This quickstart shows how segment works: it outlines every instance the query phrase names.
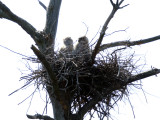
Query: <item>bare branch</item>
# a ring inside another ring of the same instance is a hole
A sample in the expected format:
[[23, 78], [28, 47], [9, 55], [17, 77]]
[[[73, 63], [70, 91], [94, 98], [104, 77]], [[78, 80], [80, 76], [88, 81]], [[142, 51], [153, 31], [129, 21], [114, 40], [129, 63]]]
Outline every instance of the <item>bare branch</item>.
[[96, 55], [97, 55], [101, 44], [103, 39], [105, 35], [106, 29], [107, 31], [108, 24], [109, 24], [111, 20], [114, 16], [118, 9], [120, 9], [120, 5], [122, 4], [123, 0], [122, 1], [121, 0], [119, 4], [119, 0], [117, 0], [116, 4], [112, 2], [114, 1], [112, 0], [110, 0], [111, 4], [112, 4], [113, 8], [109, 16], [103, 26], [102, 30], [101, 30], [99, 38], [97, 43], [92, 53], [91, 60], [92, 60], [92, 64], [94, 64]]
[[[125, 86], [129, 84], [130, 83], [143, 79], [151, 76], [156, 75], [160, 73], [160, 69], [153, 69], [148, 71], [135, 75], [128, 79], [128, 82], [123, 82], [122, 85], [123, 86]], [[91, 109], [100, 101], [102, 100], [100, 99], [104, 99], [100, 97], [102, 96], [97, 95], [97, 96], [84, 105], [78, 113], [78, 115], [83, 116], [87, 113], [87, 111]], [[118, 86], [119, 87], [115, 87], [114, 89], [106, 91], [107, 93], [107, 95], [113, 92], [114, 91], [120, 89], [118, 88], [122, 86]]]
[[151, 76], [156, 75], [160, 73], [160, 69], [155, 69], [157, 68], [150, 70], [136, 75], [131, 77], [130, 79], [129, 77], [127, 84], [132, 82], [146, 78]]
[[[117, 4], [121, 5], [122, 4], [124, 0], [122, 0]], [[117, 1], [118, 1], [119, 0], [117, 0]]]
[[122, 32], [127, 32], [125, 31], [129, 28], [125, 28], [127, 29], [119, 30], [115, 31], [111, 33], [105, 35], [104, 37], [109, 36], [115, 33]]
[[47, 10], [47, 14], [46, 23], [44, 31], [47, 33], [45, 34], [51, 34], [53, 46], [55, 42], [56, 32], [57, 32], [58, 20], [59, 14], [61, 3], [62, 0], [50, 0], [50, 2]]
[[59, 98], [59, 89], [57, 80], [52, 68], [48, 62], [43, 54], [33, 45], [32, 44], [31, 48], [35, 54], [42, 63], [46, 69], [47, 72], [51, 80], [55, 94], [58, 100]]
[[113, 7], [114, 5], [114, 4], [113, 0], [110, 0], [110, 1], [112, 5]]
[[104, 50], [108, 48], [120, 46], [126, 46], [128, 47], [132, 46], [139, 45], [151, 42], [155, 41], [160, 39], [160, 35], [157, 36], [145, 39], [143, 39], [135, 41], [127, 41], [129, 40], [124, 41], [120, 41], [106, 44], [100, 46], [99, 52]]
[[83, 116], [97, 104], [101, 99], [101, 98], [97, 96], [97, 97], [94, 98], [87, 103], [82, 107], [78, 113], [78, 115]]
[[118, 9], [123, 9], [123, 8], [128, 6], [130, 4], [127, 4], [123, 6]]
[[24, 88], [33, 81], [30, 81], [26, 83], [26, 84], [19, 88], [14, 91], [7, 96], [9, 96], [15, 93]]
[[105, 34], [105, 32], [110, 21], [113, 17], [117, 10], [113, 9], [111, 13], [103, 26], [102, 30], [101, 30], [99, 38], [97, 43], [92, 53], [92, 58], [91, 56], [92, 62], [93, 64], [95, 59], [95, 58], [97, 54], [102, 41]]
[[38, 45], [39, 40], [38, 42], [39, 39], [37, 38], [41, 38], [41, 36], [37, 31], [36, 33], [36, 29], [29, 23], [25, 20], [19, 17], [13, 13], [12, 13], [10, 9], [0, 1], [0, 18], [5, 18], [14, 22], [21, 26], [35, 41]]
[[39, 4], [46, 10], [47, 10], [47, 7], [39, 0], [38, 0]]
[[45, 115], [45, 116], [38, 114], [34, 115], [25, 115], [30, 119], [36, 119], [49, 120], [56, 120], [50, 117]]

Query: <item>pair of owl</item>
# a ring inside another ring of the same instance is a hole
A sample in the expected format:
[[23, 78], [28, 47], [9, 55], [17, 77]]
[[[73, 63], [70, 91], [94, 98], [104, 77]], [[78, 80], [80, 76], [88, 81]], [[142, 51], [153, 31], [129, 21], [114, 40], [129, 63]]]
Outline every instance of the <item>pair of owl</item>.
[[73, 45], [73, 39], [72, 41], [71, 37], [68, 37], [63, 40], [65, 41], [63, 41], [65, 46], [60, 49], [60, 53], [67, 58], [81, 58], [82, 61], [86, 59], [89, 59], [91, 55], [91, 50], [90, 50], [88, 38], [85, 36], [81, 37], [78, 39], [78, 42], [76, 46], [75, 45], [75, 49]]

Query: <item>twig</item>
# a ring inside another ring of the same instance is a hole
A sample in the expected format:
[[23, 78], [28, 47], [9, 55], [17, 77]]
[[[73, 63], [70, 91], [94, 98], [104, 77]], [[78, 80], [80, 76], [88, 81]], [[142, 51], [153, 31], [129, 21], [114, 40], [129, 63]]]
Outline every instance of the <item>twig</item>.
[[113, 34], [119, 32], [123, 32], [121, 31], [125, 32], [127, 32], [125, 31], [129, 28], [127, 28], [123, 30], [118, 30], [111, 33], [104, 35], [106, 36], [104, 37], [109, 36]]
[[39, 0], [38, 0], [39, 4], [46, 10], [47, 10], [47, 7]]
[[38, 114], [34, 114], [36, 115], [25, 115], [30, 119], [36, 119], [49, 120], [56, 120], [50, 117], [45, 115], [45, 116]]
[[45, 112], [47, 115], [47, 109], [49, 101], [49, 99], [47, 91], [46, 92], [46, 105], [45, 105], [43, 113]]
[[[32, 101], [34, 96], [34, 93], [36, 92], [36, 88], [35, 90], [33, 93], [31, 98], [30, 101], [27, 111], [28, 112], [31, 106]], [[21, 101], [20, 105], [22, 103]]]
[[131, 107], [134, 118], [135, 118], [135, 115], [133, 107], [131, 102], [129, 98], [129, 96], [127, 96], [129, 103]]
[[7, 96], [9, 96], [17, 92], [25, 87], [31, 83], [33, 81], [30, 81], [28, 82], [24, 85], [11, 93]]
[[29, 57], [27, 56], [22, 54], [14, 51], [4, 46], [0, 45], [0, 47], [5, 48], [3, 49], [9, 50], [9, 51], [19, 55], [22, 56], [26, 57], [27, 58]]
[[[28, 99], [31, 97], [31, 101], [30, 101], [30, 104], [29, 107], [30, 107], [32, 99], [33, 98], [34, 94], [36, 92], [36, 89], [34, 90], [34, 92], [31, 93], [28, 97], [25, 98], [24, 100], [19, 103], [18, 103], [19, 106], [21, 104]], [[32, 97], [31, 96], [32, 96]], [[29, 108], [28, 109], [29, 109]]]
[[86, 23], [82, 22], [85, 26], [87, 30], [86, 31], [85, 35], [83, 36], [86, 36], [88, 32], [88, 25], [87, 27]]
[[[90, 42], [89, 44], [91, 44], [94, 39], [95, 39], [99, 32], [101, 27], [100, 26], [97, 32]], [[94, 42], [91, 46], [92, 46], [98, 41]]]

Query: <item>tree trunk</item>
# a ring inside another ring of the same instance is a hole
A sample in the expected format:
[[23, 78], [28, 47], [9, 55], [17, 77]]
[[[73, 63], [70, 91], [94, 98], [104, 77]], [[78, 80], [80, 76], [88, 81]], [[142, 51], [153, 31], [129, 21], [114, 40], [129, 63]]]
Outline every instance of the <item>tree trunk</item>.
[[71, 111], [71, 100], [72, 96], [67, 93], [62, 91], [61, 93], [60, 91], [60, 96], [59, 98], [61, 99], [56, 99], [55, 97], [50, 94], [50, 98], [52, 105], [54, 117], [55, 120], [83, 120], [83, 116], [81, 116], [78, 114], [72, 114]]
[[69, 120], [64, 118], [67, 118], [65, 116], [65, 112], [61, 103], [53, 97], [50, 97], [50, 99], [52, 103], [53, 111], [54, 119], [57, 120]]

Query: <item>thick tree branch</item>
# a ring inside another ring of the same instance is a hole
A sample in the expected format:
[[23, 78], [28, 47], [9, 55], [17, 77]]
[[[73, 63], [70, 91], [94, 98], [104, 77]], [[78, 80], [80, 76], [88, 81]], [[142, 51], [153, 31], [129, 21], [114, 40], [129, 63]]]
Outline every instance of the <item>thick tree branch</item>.
[[145, 39], [143, 39], [135, 41], [120, 41], [106, 44], [101, 45], [99, 51], [99, 52], [104, 50], [108, 48], [120, 46], [125, 46], [129, 47], [132, 46], [139, 45], [151, 42], [155, 41], [160, 39], [160, 35], [157, 36]]
[[150, 77], [154, 75], [156, 75], [160, 73], [160, 69], [155, 69], [157, 68], [153, 69], [152, 69], [148, 71], [141, 73], [138, 74], [130, 77], [130, 78], [126, 80], [128, 82], [122, 82], [120, 86], [118, 86], [111, 90], [107, 91], [107, 94], [109, 94], [116, 90], [120, 89], [123, 85], [124, 86], [128, 85], [133, 82], [146, 78]]
[[101, 101], [101, 97], [99, 97], [99, 95], [95, 97], [83, 106], [77, 114], [78, 116], [82, 117], [90, 110], [100, 101]]
[[92, 53], [91, 60], [92, 60], [92, 64], [94, 64], [96, 55], [97, 55], [101, 44], [104, 37], [106, 31], [109, 23], [110, 23], [111, 20], [114, 16], [118, 9], [121, 9], [120, 6], [124, 0], [121, 0], [119, 3], [119, 0], [117, 0], [116, 4], [114, 4], [112, 0], [110, 0], [111, 4], [112, 4], [113, 8], [109, 16], [105, 22], [101, 31], [100, 34], [98, 41]]
[[[128, 82], [124, 82], [123, 81], [122, 86], [125, 86], [129, 84], [130, 83], [143, 79], [151, 76], [156, 75], [160, 73], [160, 69], [154, 69], [147, 71], [133, 76], [126, 81]], [[84, 105], [78, 113], [78, 115], [83, 116], [87, 113], [87, 111], [91, 109], [100, 101], [101, 101], [102, 98], [98, 95], [98, 96], [94, 98], [90, 101]], [[120, 89], [122, 87], [120, 86], [116, 87], [113, 89], [105, 92], [107, 92], [107, 95], [111, 93], [116, 90]]]
[[47, 14], [46, 23], [44, 31], [47, 33], [45, 34], [50, 34], [52, 38], [52, 42], [54, 46], [54, 44], [57, 30], [58, 22], [59, 13], [61, 4], [61, 2], [63, 0], [50, 0], [49, 6], [48, 6], [47, 10]]
[[97, 54], [102, 41], [105, 34], [105, 32], [110, 21], [113, 17], [117, 10], [113, 9], [111, 13], [103, 26], [102, 30], [101, 30], [99, 38], [97, 43], [92, 53], [91, 60], [92, 58], [92, 63], [94, 63], [95, 58]]
[[47, 10], [47, 7], [39, 0], [38, 0], [39, 4], [46, 10]]
[[160, 73], [160, 69], [155, 69], [157, 68], [150, 70], [139, 74], [135, 75], [128, 79], [128, 80], [127, 84], [132, 82], [146, 78], [151, 76], [156, 75]]
[[48, 120], [56, 120], [50, 117], [45, 115], [45, 116], [38, 114], [34, 115], [28, 115], [26, 116], [30, 119], [35, 119]]
[[40, 39], [38, 38], [42, 38], [41, 33], [40, 35], [37, 31], [36, 33], [36, 29], [29, 23], [25, 20], [19, 17], [13, 13], [12, 13], [10, 9], [0, 1], [0, 18], [5, 18], [14, 22], [21, 26], [35, 41], [37, 44], [41, 41], [37, 41]]
[[48, 74], [51, 80], [53, 87], [54, 93], [57, 99], [59, 100], [59, 91], [58, 82], [52, 68], [48, 62], [43, 54], [33, 45], [32, 44], [31, 48], [35, 54], [44, 66], [45, 67]]

